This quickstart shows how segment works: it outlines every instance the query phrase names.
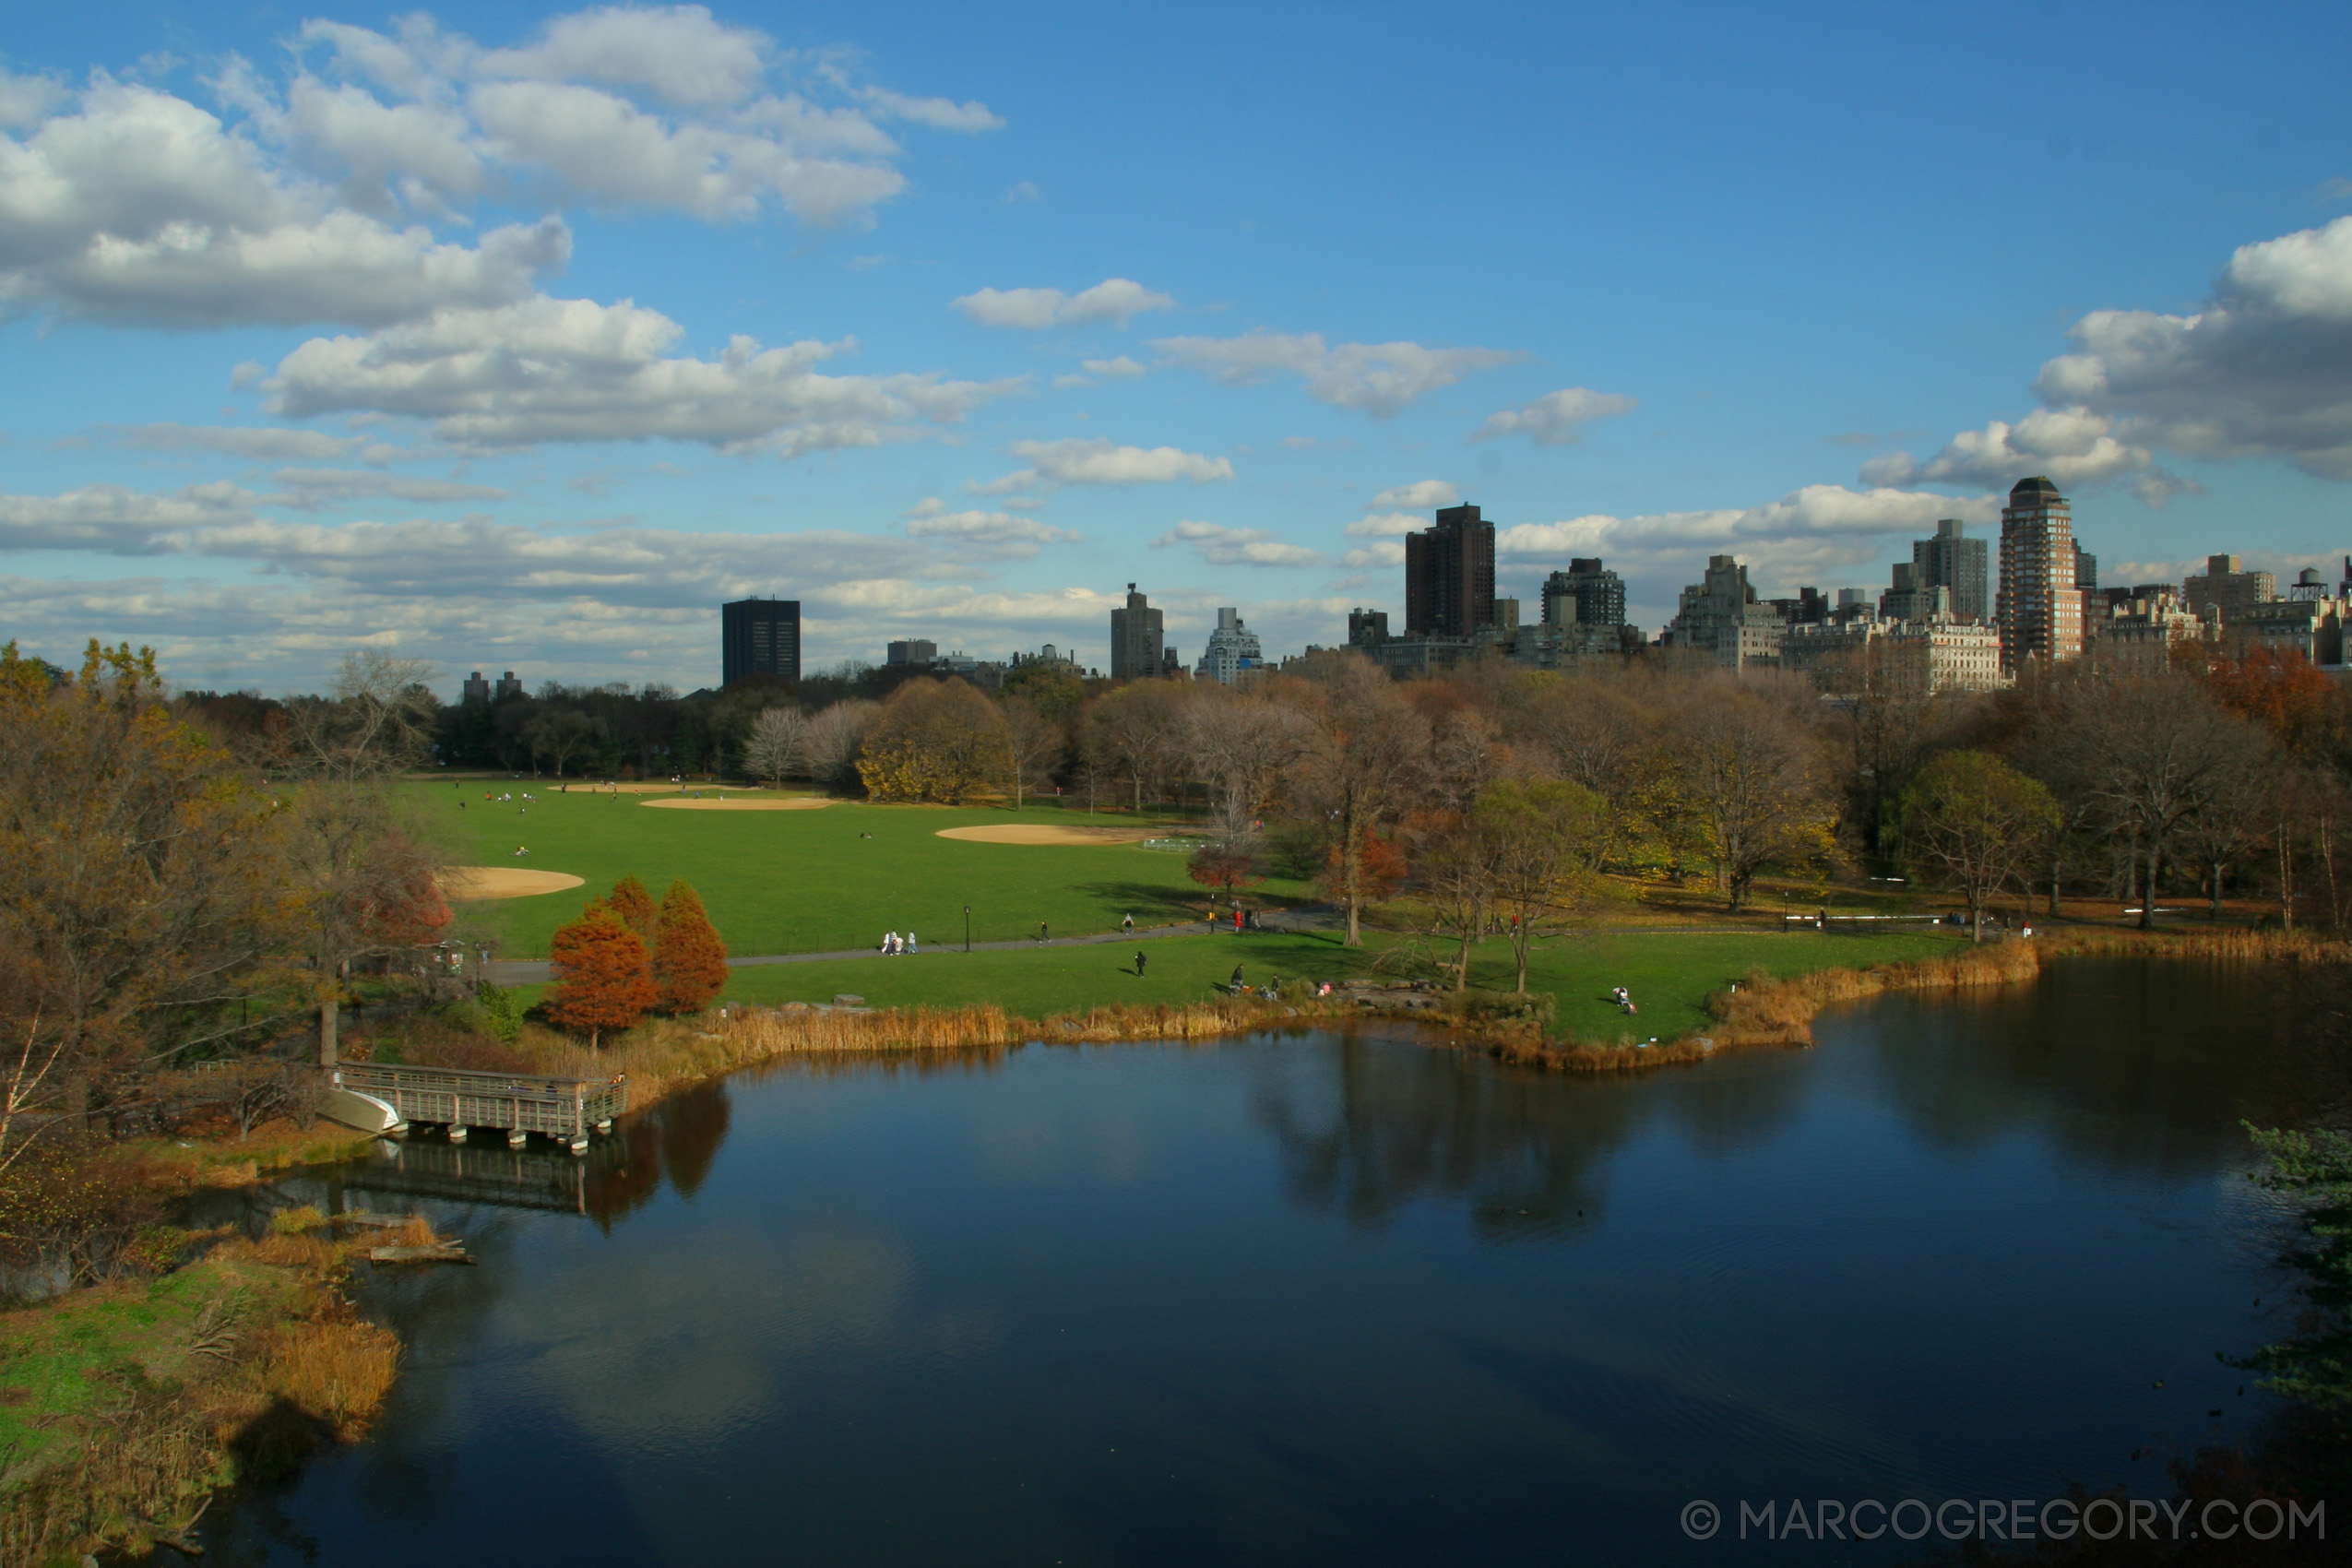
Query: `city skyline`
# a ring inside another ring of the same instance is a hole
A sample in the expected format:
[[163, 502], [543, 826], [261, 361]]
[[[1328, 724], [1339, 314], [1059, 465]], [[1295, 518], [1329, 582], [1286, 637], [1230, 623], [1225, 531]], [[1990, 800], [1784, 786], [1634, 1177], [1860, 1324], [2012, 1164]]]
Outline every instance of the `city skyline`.
[[[2337, 576], [2352, 467], [2352, 160], [2322, 67], [2352, 24], [2327, 11], [2242, 19], [2216, 41], [2196, 9], [2019, 8], [1990, 18], [2007, 50], [2095, 58], [2052, 108], [2032, 85], [1943, 54], [1926, 18], [1852, 30], [1835, 15], [1727, 20], [1698, 40], [1669, 18], [1501, 16], [1339, 38], [1278, 15], [1262, 59], [1142, 50], [1124, 25], [1079, 40], [1036, 16], [992, 21], [873, 6], [578, 11], [493, 5], [407, 24], [350, 6], [257, 19], [223, 8], [40, 15], [14, 30], [0, 93], [0, 201], [19, 240], [0, 260], [15, 379], [0, 410], [0, 534], [9, 636], [63, 661], [91, 636], [155, 645], [179, 684], [311, 689], [355, 646], [431, 659], [445, 696], [477, 663], [541, 680], [710, 683], [712, 606], [754, 594], [799, 600], [810, 670], [914, 636], [992, 656], [1052, 641], [1096, 665], [1120, 583], [1146, 578], [1170, 642], [1195, 658], [1225, 607], [1274, 649], [1338, 642], [1351, 607], [1404, 614], [1403, 541], [1442, 506], [1477, 505], [1495, 527], [1495, 590], [1532, 620], [1549, 576], [1598, 557], [1623, 576], [1629, 620], [1654, 635], [1712, 554], [1737, 555], [1760, 595], [1881, 585], [1943, 517], [1991, 540], [2010, 484], [2047, 472], [2107, 582], [2181, 581], [2220, 552], [2289, 582], [2304, 565]], [[1734, 112], [1709, 82], [1800, 56], [1850, 85], [1836, 100]], [[1482, 130], [1380, 111], [1434, 75], [1486, 78], [1496, 104]], [[1417, 204], [1482, 234], [1479, 246], [1373, 243], [1429, 224]], [[1321, 57], [1344, 91], [1270, 73], [1286, 57]], [[1922, 92], [1978, 105], [1958, 120], [1916, 114]], [[1520, 91], [1564, 67], [1574, 94]]]

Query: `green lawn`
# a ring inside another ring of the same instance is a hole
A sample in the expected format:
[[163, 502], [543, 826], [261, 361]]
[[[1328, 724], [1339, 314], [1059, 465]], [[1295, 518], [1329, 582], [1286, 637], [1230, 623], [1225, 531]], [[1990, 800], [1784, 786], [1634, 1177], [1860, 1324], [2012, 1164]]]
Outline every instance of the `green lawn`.
[[[724, 998], [738, 1003], [822, 1002], [847, 992], [882, 1007], [993, 1003], [1021, 1016], [1039, 1017], [1115, 1003], [1180, 1003], [1209, 998], [1240, 961], [1253, 986], [1273, 977], [1311, 981], [1372, 975], [1381, 936], [1368, 948], [1346, 949], [1335, 933], [1265, 933], [1172, 938], [1139, 943], [964, 954], [960, 949], [927, 949], [912, 957], [873, 957], [735, 969]], [[1558, 1001], [1557, 1033], [1606, 1041], [1625, 1034], [1671, 1039], [1706, 1028], [1705, 999], [1754, 968], [1779, 977], [1833, 967], [1862, 968], [1949, 951], [1962, 939], [1935, 932], [1691, 934], [1664, 932], [1601, 936], [1558, 943], [1531, 963], [1530, 990], [1551, 992]], [[1507, 991], [1514, 982], [1507, 944], [1488, 943], [1473, 961], [1473, 983]], [[1641, 1011], [1629, 1018], [1608, 999], [1613, 986], [1628, 987]], [[1143, 977], [1133, 971], [1138, 947], [1149, 956]]]
[[[1043, 920], [1057, 935], [1113, 931], [1127, 913], [1144, 927], [1199, 918], [1204, 908], [1182, 854], [1132, 846], [1016, 846], [940, 839], [938, 829], [968, 825], [1018, 823], [1116, 826], [1136, 822], [1130, 816], [1033, 803], [1022, 812], [840, 803], [812, 811], [725, 812], [663, 809], [639, 803], [651, 797], [554, 791], [552, 785], [467, 780], [461, 787], [410, 785], [411, 802], [443, 832], [450, 853], [472, 863], [570, 873], [587, 880], [579, 891], [463, 906], [467, 928], [496, 936], [502, 957], [543, 957], [552, 931], [622, 876], [636, 873], [658, 897], [673, 876], [694, 885], [731, 952], [756, 955], [876, 947], [885, 931], [914, 929], [926, 943], [962, 942], [967, 904], [976, 941], [1031, 935]], [[529, 787], [536, 800], [493, 805], [482, 795]], [[1268, 884], [1266, 894], [1304, 894], [1292, 884]]]

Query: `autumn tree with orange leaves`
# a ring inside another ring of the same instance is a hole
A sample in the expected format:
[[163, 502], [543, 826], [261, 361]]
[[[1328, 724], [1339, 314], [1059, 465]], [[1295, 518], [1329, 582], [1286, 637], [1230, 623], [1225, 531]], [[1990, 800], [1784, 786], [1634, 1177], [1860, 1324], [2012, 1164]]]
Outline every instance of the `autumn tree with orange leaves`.
[[659, 998], [645, 943], [629, 927], [612, 904], [600, 897], [589, 902], [579, 920], [558, 929], [552, 939], [550, 958], [556, 979], [543, 1004], [547, 1016], [561, 1028], [588, 1034], [591, 1051], [598, 1049], [602, 1032], [625, 1029], [635, 1025]]
[[699, 1011], [718, 996], [729, 979], [726, 949], [694, 888], [681, 878], [672, 882], [664, 896], [658, 915], [652, 968], [658, 994], [656, 1005], [662, 1011], [677, 1015]]

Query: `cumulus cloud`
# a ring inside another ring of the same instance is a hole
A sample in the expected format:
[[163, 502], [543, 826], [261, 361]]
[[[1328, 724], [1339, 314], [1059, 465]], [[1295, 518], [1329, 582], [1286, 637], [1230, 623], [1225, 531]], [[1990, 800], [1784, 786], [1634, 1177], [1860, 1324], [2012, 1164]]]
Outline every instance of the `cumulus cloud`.
[[184, 328], [327, 322], [373, 328], [445, 309], [481, 309], [521, 301], [570, 257], [570, 232], [559, 216], [494, 229], [478, 239], [439, 238], [432, 224], [465, 221], [481, 198], [521, 194], [561, 204], [672, 209], [716, 220], [747, 220], [774, 206], [812, 225], [863, 222], [904, 187], [900, 149], [883, 120], [970, 132], [1001, 124], [983, 105], [911, 97], [858, 80], [837, 63], [802, 76], [802, 90], [768, 87], [794, 60], [756, 31], [720, 25], [704, 8], [612, 6], [553, 18], [527, 44], [494, 50], [412, 15], [385, 33], [338, 22], [305, 25], [277, 78], [233, 59], [209, 82], [215, 107], [101, 73], [77, 89], [38, 78], [6, 77], [0, 88], [0, 309], [40, 309], [111, 323]]
[[1518, 352], [1478, 348], [1431, 348], [1408, 341], [1328, 345], [1321, 334], [1292, 335], [1254, 330], [1234, 338], [1178, 337], [1155, 340], [1152, 345], [1171, 364], [1201, 372], [1227, 385], [1251, 385], [1280, 373], [1300, 375], [1313, 397], [1333, 405], [1388, 418], [1426, 395], [1455, 384], [1466, 374], [1511, 363], [1526, 357]]
[[1204, 521], [1184, 520], [1151, 542], [1154, 549], [1186, 544], [1204, 561], [1218, 566], [1247, 565], [1252, 566], [1296, 567], [1323, 564], [1324, 558], [1318, 552], [1280, 541], [1265, 529], [1238, 529]]
[[374, 445], [368, 438], [333, 435], [324, 432], [279, 427], [209, 427], [171, 423], [111, 428], [113, 444], [125, 448], [161, 452], [208, 452], [258, 461], [329, 460], [363, 453], [371, 462], [399, 455], [397, 448]]
[[1014, 443], [1009, 451], [1030, 466], [987, 482], [965, 486], [969, 494], [1005, 494], [1046, 484], [1114, 486], [1190, 481], [1194, 483], [1231, 480], [1234, 472], [1229, 459], [1191, 453], [1170, 446], [1152, 448], [1113, 445], [1108, 438], [1072, 438], [1050, 442], [1022, 441]]
[[953, 306], [975, 322], [984, 326], [1033, 329], [1109, 321], [1123, 327], [1135, 314], [1174, 309], [1176, 301], [1128, 279], [1112, 278], [1072, 295], [1054, 288], [984, 289], [952, 301]]
[[1091, 375], [1112, 379], [1125, 379], [1140, 377], [1146, 374], [1146, 368], [1130, 357], [1122, 355], [1109, 360], [1090, 359], [1082, 362], [1082, 369]]
[[250, 517], [255, 495], [234, 485], [216, 483], [186, 487], [168, 494], [139, 492], [109, 483], [85, 486], [53, 496], [0, 495], [0, 551], [73, 550], [124, 555], [144, 555], [168, 552], [168, 538], [176, 530], [205, 529], [240, 522]]
[[329, 506], [364, 498], [383, 497], [420, 504], [501, 501], [511, 495], [505, 488], [443, 480], [398, 477], [376, 471], [333, 469], [279, 469], [269, 481], [280, 490], [269, 500], [274, 504], [303, 508]]
[[1076, 531], [1004, 511], [951, 510], [936, 498], [928, 498], [903, 515], [909, 537], [951, 540], [981, 553], [1006, 558], [1027, 559], [1036, 556], [1044, 544], [1078, 541], [1083, 536]]
[[[1382, 567], [1392, 568], [1404, 566], [1406, 559], [1406, 549], [1401, 541], [1392, 539], [1380, 540], [1348, 551], [1341, 558], [1342, 565], [1352, 568]], [[1349, 532], [1354, 535], [1358, 530], [1351, 527]]]
[[1384, 490], [1372, 499], [1368, 509], [1392, 508], [1416, 511], [1452, 506], [1459, 504], [1460, 496], [1455, 485], [1440, 480], [1426, 480]]
[[1754, 506], [1625, 517], [1590, 515], [1554, 522], [1510, 526], [1497, 530], [1497, 557], [1540, 568], [1561, 568], [1576, 557], [1601, 557], [1630, 576], [1640, 573], [1695, 581], [1705, 555], [1728, 552], [1755, 566], [1762, 580], [1796, 583], [1875, 562], [1891, 540], [1931, 535], [1937, 519], [1954, 517], [1980, 526], [1998, 521], [2000, 498], [1984, 495], [1962, 500], [1937, 493], [1885, 488], [1859, 491], [1824, 484], [1804, 487], [1775, 502]]
[[2243, 246], [2234, 253], [2201, 310], [2188, 315], [2109, 308], [2087, 313], [2069, 329], [2073, 350], [2047, 362], [2033, 386], [2044, 408], [2013, 423], [1999, 421], [1959, 435], [1926, 463], [1896, 453], [1864, 469], [1864, 479], [1996, 483], [2040, 471], [2061, 483], [2090, 484], [2122, 481], [2154, 503], [2182, 486], [2156, 464], [2157, 452], [2204, 461], [2279, 457], [2319, 477], [2352, 481], [2352, 216], [2316, 228]]
[[1349, 538], [1383, 538], [1402, 535], [1430, 528], [1432, 520], [1419, 513], [1389, 512], [1370, 514], [1348, 524], [1343, 531]]
[[1476, 442], [1523, 434], [1539, 445], [1567, 445], [1581, 441], [1585, 424], [1630, 413], [1638, 404], [1635, 398], [1621, 394], [1602, 393], [1579, 386], [1550, 392], [1515, 410], [1502, 410], [1491, 415], [1468, 439]]
[[675, 321], [634, 304], [541, 298], [495, 310], [446, 312], [372, 335], [310, 339], [287, 355], [266, 383], [271, 412], [297, 419], [334, 412], [385, 412], [431, 421], [441, 438], [466, 448], [498, 448], [539, 443], [669, 438], [734, 450], [768, 449], [784, 456], [921, 439], [925, 428], [956, 424], [976, 405], [1019, 384], [949, 381], [935, 374], [827, 376], [814, 367], [855, 348], [854, 340], [767, 348], [740, 335], [716, 358], [676, 357], [670, 352], [683, 332]]

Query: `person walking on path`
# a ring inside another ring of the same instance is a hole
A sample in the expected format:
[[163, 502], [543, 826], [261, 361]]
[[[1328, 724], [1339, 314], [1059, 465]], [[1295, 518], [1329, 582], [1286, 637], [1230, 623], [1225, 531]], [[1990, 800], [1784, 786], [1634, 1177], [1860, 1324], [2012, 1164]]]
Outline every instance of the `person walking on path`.
[[1241, 933], [1243, 928], [1243, 911], [1237, 903], [1233, 916], [1233, 927], [1236, 934]]
[[914, 956], [918, 951], [916, 935], [911, 929], [906, 933], [905, 947], [905, 953], [909, 956]]
[[1040, 921], [1037, 940], [1040, 945], [1049, 940], [1049, 928], [1047, 922]]
[[1132, 913], [1123, 915], [1122, 930], [1123, 935], [1132, 936], [1134, 932], [1134, 924]]
[[1135, 955], [1134, 967], [1135, 972], [1139, 978], [1144, 976], [1147, 960], [1147, 956], [1143, 950], [1138, 950]]

